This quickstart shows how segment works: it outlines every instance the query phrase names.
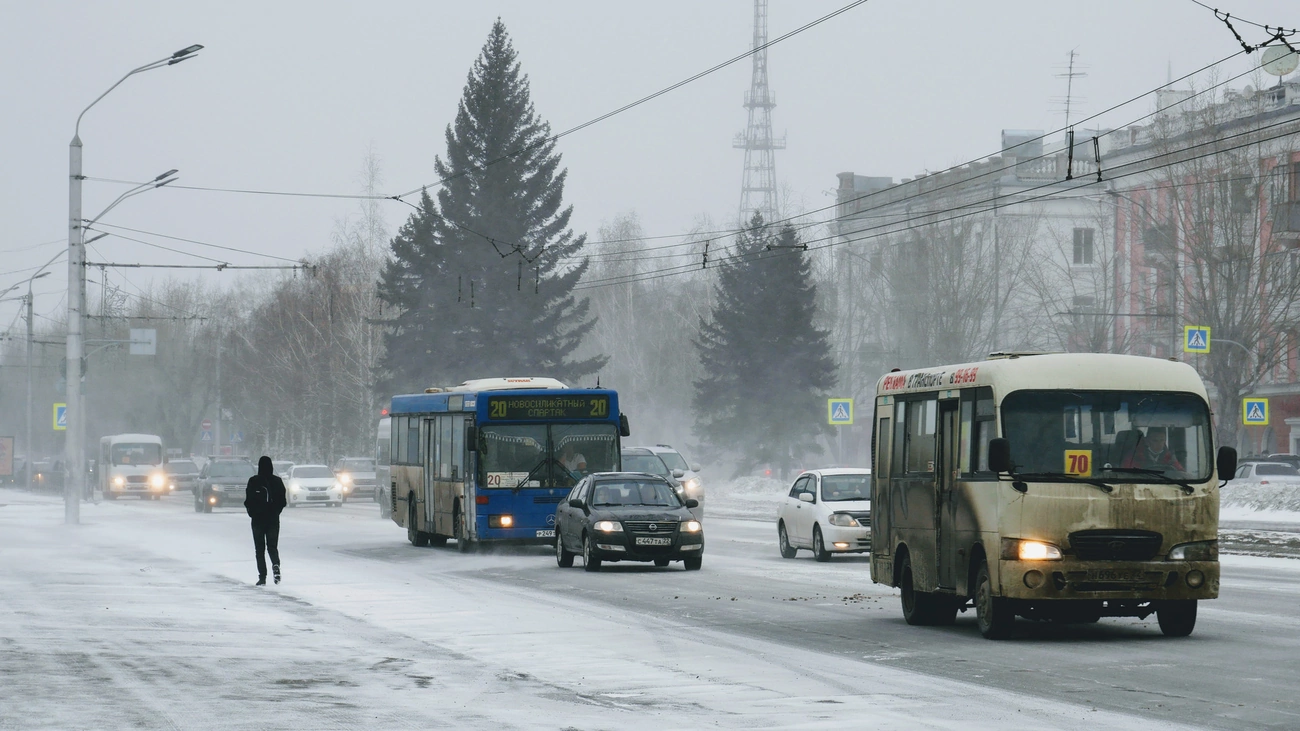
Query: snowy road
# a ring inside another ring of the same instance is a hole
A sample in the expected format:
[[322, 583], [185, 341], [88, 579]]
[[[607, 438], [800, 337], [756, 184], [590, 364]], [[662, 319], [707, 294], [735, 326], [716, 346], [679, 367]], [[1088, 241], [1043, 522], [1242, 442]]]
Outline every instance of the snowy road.
[[1192, 638], [1166, 640], [1150, 620], [1110, 619], [1088, 626], [1023, 625], [1017, 639], [993, 644], [980, 638], [968, 613], [952, 628], [911, 628], [902, 623], [894, 591], [871, 585], [865, 558], [781, 560], [767, 523], [712, 519], [703, 572], [614, 565], [597, 574], [557, 569], [547, 549], [514, 549], [462, 556], [453, 549], [414, 549], [372, 503], [285, 512], [282, 534], [286, 584], [256, 588], [246, 517], [239, 513], [194, 514], [186, 497], [82, 506], [84, 526], [66, 528], [58, 500], [0, 489], [0, 728], [753, 728], [971, 728], [1300, 727], [1295, 677], [1300, 676], [1300, 560], [1225, 556], [1223, 598], [1205, 605]]

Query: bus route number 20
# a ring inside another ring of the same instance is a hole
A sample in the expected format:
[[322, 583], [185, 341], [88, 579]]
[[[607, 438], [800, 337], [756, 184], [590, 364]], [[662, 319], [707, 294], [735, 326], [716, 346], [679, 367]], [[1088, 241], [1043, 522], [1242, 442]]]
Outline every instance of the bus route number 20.
[[1082, 477], [1089, 477], [1092, 473], [1092, 450], [1065, 450], [1065, 472], [1070, 475]]
[[594, 418], [608, 417], [609, 401], [606, 397], [590, 399], [590, 416]]

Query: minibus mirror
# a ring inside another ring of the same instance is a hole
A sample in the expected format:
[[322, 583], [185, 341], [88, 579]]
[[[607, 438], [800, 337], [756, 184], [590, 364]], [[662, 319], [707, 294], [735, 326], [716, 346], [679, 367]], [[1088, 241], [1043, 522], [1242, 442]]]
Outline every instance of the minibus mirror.
[[1238, 456], [1235, 448], [1228, 446], [1221, 446], [1218, 451], [1216, 464], [1219, 480], [1224, 481], [1232, 479], [1235, 474], [1237, 468]]
[[629, 422], [627, 418], [626, 414], [620, 414], [619, 421], [620, 436], [627, 437], [631, 435]]
[[477, 452], [477, 430], [475, 425], [467, 425], [465, 429], [465, 442], [467, 450], [471, 452]]
[[691, 498], [687, 498], [684, 503], [685, 507], [693, 509], [698, 507], [699, 503], [697, 499]]
[[1011, 472], [1011, 460], [1010, 445], [1008, 440], [1004, 438], [995, 438], [989, 441], [988, 450], [988, 460], [989, 468], [996, 473]]

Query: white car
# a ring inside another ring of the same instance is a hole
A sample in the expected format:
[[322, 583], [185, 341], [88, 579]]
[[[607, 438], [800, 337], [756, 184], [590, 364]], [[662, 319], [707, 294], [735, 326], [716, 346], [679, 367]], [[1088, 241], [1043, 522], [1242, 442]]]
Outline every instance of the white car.
[[778, 510], [778, 539], [781, 556], [793, 559], [800, 548], [811, 549], [817, 561], [828, 561], [833, 553], [858, 553], [870, 551], [870, 469], [837, 468], [806, 471], [798, 477]]
[[288, 507], [310, 504], [319, 504], [338, 507], [342, 506], [344, 498], [343, 486], [337, 479], [332, 469], [325, 465], [295, 465], [290, 470], [286, 481], [286, 499]]
[[705, 496], [703, 484], [699, 474], [702, 465], [695, 463], [688, 463], [682, 454], [668, 444], [658, 444], [653, 446], [643, 447], [659, 457], [672, 472], [675, 479], [679, 481], [683, 489], [683, 497], [696, 499], [699, 504], [692, 512], [698, 520], [703, 520]]
[[1246, 485], [1262, 485], [1286, 483], [1294, 483], [1300, 486], [1300, 470], [1286, 462], [1247, 462], [1240, 465], [1232, 479], [1225, 484], [1225, 489]]

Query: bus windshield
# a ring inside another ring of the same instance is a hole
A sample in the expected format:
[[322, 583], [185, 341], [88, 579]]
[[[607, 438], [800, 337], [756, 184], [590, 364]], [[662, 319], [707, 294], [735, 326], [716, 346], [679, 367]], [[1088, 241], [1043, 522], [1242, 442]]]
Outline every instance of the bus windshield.
[[1011, 393], [1002, 402], [1002, 429], [1011, 446], [1012, 460], [1018, 473], [1065, 474], [1127, 482], [1162, 482], [1161, 477], [1183, 480], [1205, 481], [1210, 477], [1212, 465], [1208, 406], [1195, 394], [1170, 392], [1025, 390]]
[[490, 488], [545, 487], [572, 487], [583, 474], [616, 470], [619, 463], [616, 426], [610, 424], [530, 424], [526, 425], [484, 425], [479, 430], [479, 486]]
[[162, 448], [160, 444], [152, 443], [117, 443], [112, 445], [111, 460], [113, 465], [143, 465], [156, 466], [162, 463]]

